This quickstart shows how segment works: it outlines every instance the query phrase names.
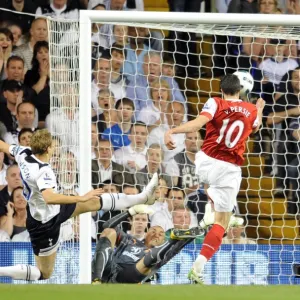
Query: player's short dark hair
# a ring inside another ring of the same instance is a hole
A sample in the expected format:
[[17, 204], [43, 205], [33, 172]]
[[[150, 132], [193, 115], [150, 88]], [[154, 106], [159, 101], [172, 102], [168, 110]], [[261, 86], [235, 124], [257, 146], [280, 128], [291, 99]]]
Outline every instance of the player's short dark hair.
[[11, 62], [13, 62], [18, 61], [23, 63], [23, 67], [24, 65], [24, 60], [20, 57], [16, 55], [14, 55], [8, 58], [6, 67], [8, 68]]
[[116, 52], [124, 56], [125, 57], [126, 57], [127, 51], [125, 47], [124, 46], [117, 43], [113, 43], [110, 49], [110, 53], [115, 52]]
[[179, 187], [173, 187], [169, 189], [168, 188], [167, 197], [168, 199], [170, 195], [170, 193], [175, 191], [176, 192], [182, 192], [183, 196], [184, 199], [185, 197], [185, 193], [183, 189]]
[[230, 74], [226, 75], [221, 79], [221, 83], [220, 86], [223, 93], [227, 95], [235, 95], [240, 92], [241, 88], [240, 80], [239, 79], [236, 75]]
[[22, 135], [28, 132], [32, 133], [33, 134], [34, 133], [32, 129], [30, 128], [22, 128], [19, 133], [18, 136], [18, 138], [19, 144], [22, 136]]
[[118, 109], [119, 108], [121, 104], [130, 106], [134, 112], [135, 108], [134, 103], [131, 99], [124, 97], [124, 98], [117, 100], [117, 102], [115, 104], [115, 109]]

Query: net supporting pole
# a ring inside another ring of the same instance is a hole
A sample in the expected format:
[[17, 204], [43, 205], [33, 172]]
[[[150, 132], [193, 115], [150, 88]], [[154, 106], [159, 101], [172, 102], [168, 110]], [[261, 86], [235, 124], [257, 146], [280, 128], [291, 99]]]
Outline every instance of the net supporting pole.
[[215, 13], [191, 13], [169, 12], [152, 12], [130, 11], [94, 11], [90, 10], [88, 11], [83, 11], [81, 15], [89, 18], [93, 22], [99, 22], [104, 23], [115, 22], [155, 23], [153, 24], [162, 23], [173, 23], [197, 25], [199, 24], [246, 25], [256, 26], [255, 25], [286, 26], [300, 26], [300, 20], [299, 15], [295, 15], [263, 14], [256, 14], [254, 17], [253, 14], [237, 14]]
[[[79, 106], [80, 110], [79, 121], [79, 129], [80, 133], [79, 142], [80, 143], [79, 147], [80, 153], [79, 157], [80, 161], [79, 165], [80, 169], [79, 171], [80, 179], [80, 194], [82, 195], [88, 192], [91, 187], [91, 85], [90, 81], [91, 75], [91, 22], [87, 15], [82, 13], [82, 10], [80, 13], [80, 95]], [[87, 284], [91, 283], [91, 258], [92, 254], [91, 247], [91, 213], [86, 213], [80, 216], [80, 234], [79, 245], [80, 249], [79, 258], [80, 259], [79, 264], [79, 284]]]

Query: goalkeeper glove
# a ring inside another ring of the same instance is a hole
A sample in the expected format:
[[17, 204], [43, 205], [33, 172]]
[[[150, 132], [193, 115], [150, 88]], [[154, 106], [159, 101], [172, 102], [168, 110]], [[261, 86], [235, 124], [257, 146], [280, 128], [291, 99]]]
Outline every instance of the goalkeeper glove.
[[128, 209], [129, 214], [132, 216], [136, 215], [137, 214], [145, 214], [152, 215], [154, 212], [152, 208], [151, 209], [149, 205], [142, 204], [138, 204], [140, 205], [136, 205]]

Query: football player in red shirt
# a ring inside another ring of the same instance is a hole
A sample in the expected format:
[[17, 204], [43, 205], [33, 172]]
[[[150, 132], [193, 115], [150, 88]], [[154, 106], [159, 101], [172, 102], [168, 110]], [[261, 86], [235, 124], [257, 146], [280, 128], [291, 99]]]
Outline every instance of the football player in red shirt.
[[192, 270], [189, 273], [189, 279], [197, 283], [203, 283], [203, 271], [205, 263], [210, 259], [219, 248], [226, 229], [227, 229], [232, 212], [237, 203], [236, 200], [239, 190], [241, 181], [241, 166], [244, 160], [243, 156], [246, 145], [246, 141], [250, 134], [258, 131], [262, 123], [262, 113], [265, 103], [263, 99], [258, 99], [256, 105], [240, 100], [239, 94], [240, 88], [240, 82], [237, 76], [233, 75], [226, 75], [221, 81], [221, 90], [223, 94], [223, 99], [215, 97], [207, 100], [200, 114], [197, 118], [178, 127], [171, 129], [165, 133], [165, 143], [168, 149], [175, 149], [175, 145], [172, 139], [172, 134], [186, 133], [198, 131], [206, 124], [206, 136], [201, 151], [197, 153], [195, 162], [196, 168], [196, 173], [199, 177], [200, 182], [204, 183], [207, 187], [206, 192], [208, 196], [214, 204], [215, 214], [215, 222], [211, 229], [205, 237], [200, 254], [194, 263]]

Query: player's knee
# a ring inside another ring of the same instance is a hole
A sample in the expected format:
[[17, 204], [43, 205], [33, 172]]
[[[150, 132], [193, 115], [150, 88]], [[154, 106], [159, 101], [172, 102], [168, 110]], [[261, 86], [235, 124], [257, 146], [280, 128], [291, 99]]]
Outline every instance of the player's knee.
[[111, 240], [114, 239], [116, 239], [117, 236], [116, 231], [115, 229], [111, 228], [105, 228], [101, 234], [101, 237], [106, 237]]

